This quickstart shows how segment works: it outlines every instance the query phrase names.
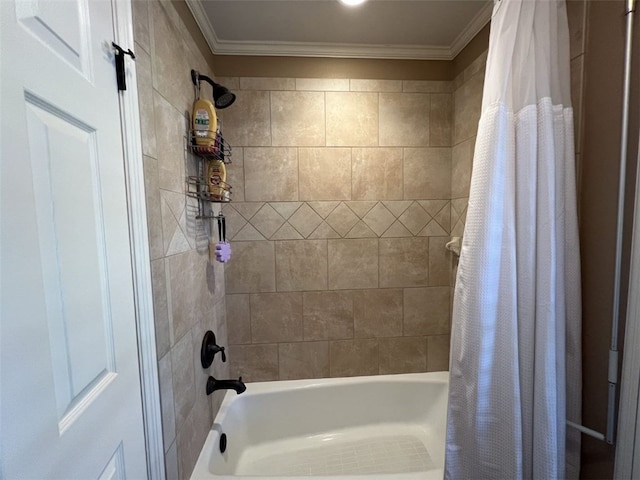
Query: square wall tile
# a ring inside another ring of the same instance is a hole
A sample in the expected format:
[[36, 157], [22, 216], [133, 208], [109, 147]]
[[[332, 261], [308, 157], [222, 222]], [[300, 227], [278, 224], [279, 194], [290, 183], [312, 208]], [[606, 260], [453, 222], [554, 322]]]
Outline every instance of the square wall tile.
[[453, 125], [453, 98], [452, 94], [447, 93], [445, 94], [431, 94], [430, 124], [430, 146], [451, 146]]
[[327, 290], [327, 240], [293, 240], [291, 241], [276, 241], [276, 284], [279, 291]]
[[[211, 409], [211, 401], [213, 397], [206, 394], [205, 386], [208, 380], [208, 376], [211, 374], [216, 378], [228, 378], [228, 372], [227, 363], [222, 363], [218, 355], [213, 366], [207, 369], [202, 368], [200, 351], [202, 343], [202, 338], [200, 334], [205, 329], [195, 328], [192, 337], [193, 342], [192, 347], [192, 361], [194, 366], [195, 378], [196, 392], [194, 405], [190, 415], [194, 420], [196, 449], [201, 448], [210, 430], [213, 421]], [[216, 329], [216, 338], [221, 345], [227, 345], [226, 338], [226, 332]], [[199, 450], [195, 456], [199, 456]]]
[[197, 430], [199, 419], [198, 420], [192, 411], [185, 422], [181, 426], [178, 431], [176, 440], [179, 472], [179, 476], [181, 480], [189, 479], [197, 460], [200, 450], [203, 443], [199, 443], [197, 437]]
[[429, 237], [429, 286], [449, 286], [451, 278], [452, 253], [446, 249], [446, 245], [451, 237]]
[[429, 260], [428, 251], [428, 237], [416, 237], [412, 238], [380, 238], [380, 287], [397, 287], [426, 286], [428, 282], [428, 264]]
[[399, 216], [399, 221], [414, 235], [418, 235], [425, 226], [431, 221], [431, 217], [423, 207], [416, 202], [415, 202]]
[[450, 335], [439, 335], [437, 336], [431, 336], [427, 337], [427, 371], [449, 371], [450, 344]]
[[[150, 50], [152, 65], [154, 88], [181, 113], [190, 111], [193, 103], [193, 86], [189, 72], [191, 68], [200, 68], [196, 65], [191, 65], [189, 60], [190, 52], [177, 24], [173, 22], [171, 17], [178, 14], [172, 5], [161, 2], [148, 2], [148, 9], [151, 20], [151, 46]], [[168, 132], [156, 130], [162, 136], [166, 135], [167, 139], [173, 141], [178, 137], [169, 137]], [[187, 131], [183, 130], [181, 137]]]
[[232, 186], [232, 200], [235, 202], [245, 202], [244, 185], [244, 172], [243, 149], [238, 147], [234, 147], [232, 159], [232, 163], [226, 166], [226, 182]]
[[[143, 154], [156, 158], [157, 157], [156, 140], [156, 133], [154, 121], [155, 117], [154, 106], [154, 93], [152, 81], [151, 60], [148, 54], [143, 49], [141, 53], [136, 55], [136, 73], [139, 101], [141, 140]], [[132, 2], [135, 4], [145, 4], [148, 2]]]
[[354, 337], [359, 338], [390, 337], [402, 335], [403, 297], [402, 289], [376, 289], [372, 290], [354, 291]]
[[285, 222], [285, 219], [273, 208], [269, 204], [265, 204], [250, 220], [251, 225], [266, 238], [271, 238]]
[[413, 373], [426, 371], [427, 364], [426, 345], [425, 337], [403, 337], [399, 338], [389, 338], [379, 339], [379, 360], [380, 364], [379, 369], [380, 374]]
[[323, 146], [325, 142], [325, 101], [324, 92], [274, 91], [270, 93], [271, 99], [272, 146]]
[[156, 343], [156, 355], [160, 358], [164, 357], [169, 350], [172, 342], [173, 334], [169, 316], [166, 278], [165, 259], [159, 259], [151, 262], [152, 289], [153, 291], [153, 304], [154, 320]]
[[351, 200], [351, 149], [345, 148], [300, 148], [298, 152], [299, 166], [299, 192], [300, 200]]
[[165, 451], [171, 445], [175, 438], [176, 433], [175, 412], [171, 358], [171, 354], [167, 354], [158, 361], [158, 374], [162, 421], [163, 440]]
[[329, 290], [347, 289], [377, 288], [378, 284], [378, 239], [335, 239], [328, 241], [328, 276]]
[[488, 53], [488, 50], [485, 50], [464, 70], [464, 82], [468, 81], [472, 77], [478, 74], [484, 75]]
[[331, 146], [378, 146], [378, 93], [341, 92], [326, 92], [326, 145]]
[[380, 104], [379, 141], [380, 146], [429, 146], [430, 136], [430, 95], [423, 93], [381, 93], [379, 99]]
[[187, 122], [184, 116], [158, 93], [154, 91], [154, 96], [155, 128], [158, 133], [156, 140], [159, 182], [159, 188], [176, 192], [183, 193], [184, 187], [184, 146], [182, 140], [188, 130]]
[[364, 217], [363, 219], [366, 224], [377, 236], [381, 236], [396, 220], [396, 217], [381, 203], [377, 203]]
[[[149, 15], [148, 2], [144, 1], [135, 1], [131, 3], [132, 11], [134, 36], [135, 40], [145, 52], [150, 52]], [[136, 53], [136, 60], [138, 56]]]
[[322, 218], [306, 203], [299, 207], [289, 219], [289, 223], [301, 236], [306, 237], [310, 236], [318, 226], [322, 223]]
[[265, 241], [253, 241], [249, 242], [232, 242], [233, 258], [225, 267], [226, 290], [227, 294], [240, 293], [267, 292], [274, 292], [276, 288], [275, 275], [275, 250], [273, 242]]
[[147, 227], [148, 225], [149, 255], [152, 260], [160, 258], [164, 256], [164, 244], [162, 223], [161, 196], [159, 186], [159, 180], [158, 163], [156, 159], [147, 156], [143, 156], [143, 165], [145, 189], [146, 209]]
[[402, 150], [397, 148], [353, 148], [352, 153], [352, 200], [403, 200]]
[[264, 294], [250, 294], [251, 322], [252, 342], [257, 343], [288, 342], [302, 341], [303, 337], [302, 322], [302, 293], [268, 293]]
[[227, 354], [230, 364], [230, 376], [233, 378], [243, 377], [243, 382], [253, 382], [278, 380], [278, 345], [274, 344], [263, 344], [259, 345], [229, 345]]
[[218, 83], [225, 86], [230, 90], [235, 92], [235, 91], [240, 89], [240, 78], [232, 76], [215, 76], [214, 80]]
[[478, 74], [473, 76], [459, 88], [455, 91], [454, 98], [454, 135], [453, 144], [455, 145], [476, 135], [481, 112], [482, 100], [482, 93], [484, 81], [484, 77]]
[[298, 343], [281, 343], [278, 350], [279, 360], [279, 380], [285, 380], [296, 379], [323, 378], [329, 376], [329, 347], [328, 342], [300, 342]]
[[349, 91], [349, 79], [340, 79], [318, 78], [295, 78], [296, 90], [303, 91], [318, 91], [322, 92], [345, 91]]
[[464, 84], [465, 80], [464, 76], [464, 71], [458, 74], [451, 82], [452, 84], [452, 88], [454, 92], [458, 89]]
[[474, 150], [476, 137], [472, 137], [455, 146], [452, 149], [451, 182], [451, 198], [468, 197], [470, 188]]
[[341, 203], [326, 217], [326, 221], [330, 228], [334, 229], [337, 234], [341, 236], [345, 236], [358, 221], [358, 217], [345, 203]]
[[[169, 447], [165, 455], [166, 480], [180, 480], [177, 454], [177, 442], [174, 441]], [[147, 3], [145, 2], [138, 2], [141, 3]]]
[[185, 198], [184, 193], [172, 192], [168, 190], [160, 190], [160, 208], [162, 228], [162, 234], [164, 246], [164, 256], [170, 256], [188, 251], [193, 246], [188, 242], [194, 238], [187, 238], [192, 231], [187, 231], [185, 209]]
[[373, 92], [402, 92], [402, 80], [384, 80], [362, 79], [350, 79], [350, 91]]
[[225, 109], [219, 114], [222, 120], [223, 132], [226, 141], [233, 147], [246, 147], [271, 146], [270, 94], [266, 91], [242, 91], [236, 98], [232, 108]]
[[268, 91], [289, 90], [295, 90], [295, 79], [291, 78], [256, 77], [240, 77], [240, 90], [264, 90]]
[[353, 338], [354, 328], [354, 308], [352, 292], [332, 291], [323, 291], [321, 292], [304, 292], [303, 297], [303, 324], [304, 340], [348, 339]]
[[247, 344], [251, 343], [250, 311], [249, 294], [240, 294], [238, 295], [226, 295], [225, 301], [226, 307], [226, 322], [228, 334], [228, 344]]
[[447, 147], [440, 148], [404, 148], [403, 176], [404, 194], [404, 199], [449, 199], [451, 194], [451, 149]]
[[404, 336], [449, 334], [450, 328], [450, 287], [446, 286], [442, 287], [410, 288], [404, 289]]
[[357, 339], [355, 340], [343, 340], [330, 342], [330, 373], [331, 377], [345, 377], [367, 375], [377, 375], [379, 370], [378, 359], [378, 339]]
[[190, 250], [184, 253], [167, 257], [165, 266], [168, 274], [168, 292], [170, 304], [170, 320], [172, 324], [174, 341], [178, 340], [197, 323], [199, 319], [207, 315], [213, 305], [213, 295], [207, 290], [207, 276], [208, 264], [207, 257], [201, 257], [196, 250]]
[[298, 201], [298, 165], [297, 150], [293, 148], [244, 148], [244, 157], [245, 198], [247, 202], [266, 201]]
[[195, 403], [196, 390], [193, 357], [192, 339], [191, 330], [185, 335], [174, 346], [171, 351], [171, 361], [176, 425], [179, 430], [184, 424]]
[[453, 81], [413, 80], [405, 80], [403, 83], [403, 92], [424, 93], [449, 93], [453, 91]]

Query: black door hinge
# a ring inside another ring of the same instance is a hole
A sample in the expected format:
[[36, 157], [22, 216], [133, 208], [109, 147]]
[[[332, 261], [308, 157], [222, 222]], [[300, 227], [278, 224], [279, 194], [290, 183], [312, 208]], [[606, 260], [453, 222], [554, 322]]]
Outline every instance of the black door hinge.
[[126, 90], [126, 79], [124, 63], [124, 56], [127, 55], [131, 56], [131, 58], [135, 60], [135, 54], [129, 49], [126, 51], [112, 41], [112, 46], [116, 49], [115, 60], [116, 74], [117, 82], [117, 86], [119, 91]]

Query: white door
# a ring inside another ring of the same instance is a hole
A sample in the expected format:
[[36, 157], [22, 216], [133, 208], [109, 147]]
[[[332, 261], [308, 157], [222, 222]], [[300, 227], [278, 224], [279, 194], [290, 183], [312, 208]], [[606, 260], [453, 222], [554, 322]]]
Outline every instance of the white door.
[[107, 0], [0, 0], [1, 124], [0, 216], [1, 368], [1, 477], [33, 479], [147, 478], [142, 412], [120, 115], [111, 44], [114, 37], [112, 2]]

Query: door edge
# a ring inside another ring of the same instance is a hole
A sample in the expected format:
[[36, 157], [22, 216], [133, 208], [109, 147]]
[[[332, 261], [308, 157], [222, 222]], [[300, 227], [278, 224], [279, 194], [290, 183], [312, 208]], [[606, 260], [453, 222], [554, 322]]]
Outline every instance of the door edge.
[[[148, 233], [140, 122], [135, 62], [127, 60], [126, 67], [127, 90], [120, 93], [119, 97], [121, 116], [121, 123], [129, 221], [130, 243], [131, 249], [137, 336], [145, 442], [147, 473], [149, 480], [162, 480], [166, 478], [165, 469], [162, 426], [155, 333]], [[115, 42], [128, 50], [134, 46], [133, 24], [131, 0], [112, 0]]]

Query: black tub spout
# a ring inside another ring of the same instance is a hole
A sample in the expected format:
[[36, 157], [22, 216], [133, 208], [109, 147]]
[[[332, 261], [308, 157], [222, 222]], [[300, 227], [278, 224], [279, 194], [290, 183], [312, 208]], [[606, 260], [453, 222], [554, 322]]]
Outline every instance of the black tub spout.
[[235, 390], [237, 394], [243, 393], [246, 389], [246, 385], [242, 381], [242, 376], [237, 380], [229, 379], [231, 380], [218, 380], [211, 376], [209, 376], [206, 386], [206, 390], [207, 396], [217, 390], [229, 390], [227, 389]]

